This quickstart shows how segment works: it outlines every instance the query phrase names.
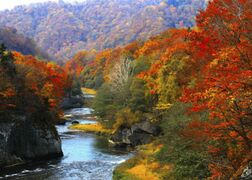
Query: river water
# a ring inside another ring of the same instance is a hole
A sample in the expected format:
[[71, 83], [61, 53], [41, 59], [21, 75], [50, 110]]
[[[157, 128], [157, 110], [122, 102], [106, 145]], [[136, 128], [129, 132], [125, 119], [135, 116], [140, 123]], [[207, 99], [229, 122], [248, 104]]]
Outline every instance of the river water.
[[[57, 179], [70, 180], [108, 180], [112, 179], [112, 174], [115, 167], [119, 164], [123, 162], [133, 155], [124, 150], [117, 150], [109, 146], [106, 138], [86, 133], [68, 129], [72, 122], [69, 122], [62, 126], [56, 126], [62, 141], [62, 149], [65, 157], [49, 161], [32, 163], [26, 165], [22, 167], [16, 167], [12, 169], [8, 169], [3, 172], [0, 172], [0, 179], [26, 179], [37, 180], [42, 179], [55, 180]], [[92, 114], [92, 109], [88, 108], [76, 108], [65, 112], [66, 115], [72, 116], [71, 120], [77, 120], [82, 124], [95, 123], [95, 121], [91, 120], [88, 116]]]

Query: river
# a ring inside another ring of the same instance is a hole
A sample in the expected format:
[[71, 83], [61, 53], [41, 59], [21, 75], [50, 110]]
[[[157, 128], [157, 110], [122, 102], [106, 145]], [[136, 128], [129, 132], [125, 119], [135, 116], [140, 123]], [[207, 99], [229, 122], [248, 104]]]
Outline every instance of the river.
[[[17, 167], [0, 172], [0, 179], [32, 179], [36, 180], [41, 179], [46, 179], [51, 180], [60, 179], [69, 180], [67, 179], [86, 180], [108, 180], [112, 179], [112, 174], [115, 167], [119, 164], [123, 162], [132, 156], [132, 154], [124, 150], [117, 150], [109, 146], [106, 138], [91, 134], [73, 130], [67, 129], [71, 125], [71, 121], [65, 124], [67, 125], [56, 126], [62, 141], [62, 148], [64, 155], [62, 158], [57, 159], [49, 161], [39, 162], [27, 164], [25, 166]], [[92, 114], [92, 109], [88, 108], [76, 108], [65, 112], [66, 115], [72, 116], [72, 120], [76, 120], [83, 124], [92, 123], [96, 122], [92, 120], [88, 120], [88, 116]]]

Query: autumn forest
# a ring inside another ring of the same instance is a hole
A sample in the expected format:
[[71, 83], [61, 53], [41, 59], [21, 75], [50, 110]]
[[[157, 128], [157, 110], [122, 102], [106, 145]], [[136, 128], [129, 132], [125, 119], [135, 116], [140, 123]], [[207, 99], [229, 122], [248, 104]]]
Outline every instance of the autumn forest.
[[[99, 179], [127, 180], [212, 179], [252, 179], [252, 4], [250, 0], [165, 0], [115, 0], [106, 2], [102, 0], [85, 1], [87, 2], [72, 4], [61, 1], [57, 3], [49, 2], [17, 7], [12, 10], [0, 11], [0, 154], [0, 170], [15, 164], [22, 164], [25, 168], [27, 162], [56, 158], [66, 154], [65, 136], [61, 134], [60, 125], [72, 122], [68, 128], [83, 133], [95, 135], [97, 139], [104, 138], [114, 152], [121, 151], [128, 156], [121, 162], [111, 167], [111, 174], [105, 177], [92, 174]], [[78, 110], [89, 107], [92, 113], [74, 117], [66, 114], [72, 109]], [[60, 176], [46, 176], [42, 173], [38, 176], [23, 176], [47, 179], [54, 178], [65, 179]], [[76, 179], [92, 179], [87, 175], [80, 176]], [[88, 120], [91, 122], [82, 124], [82, 120]], [[85, 174], [83, 169], [77, 173]], [[99, 160], [103, 163], [102, 156]]]

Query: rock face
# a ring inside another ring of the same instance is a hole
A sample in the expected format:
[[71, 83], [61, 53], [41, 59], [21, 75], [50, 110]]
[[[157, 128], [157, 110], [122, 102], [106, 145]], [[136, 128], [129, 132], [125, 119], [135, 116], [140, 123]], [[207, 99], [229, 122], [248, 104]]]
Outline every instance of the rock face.
[[116, 133], [115, 133], [111, 136], [110, 141], [113, 145], [118, 146], [131, 146], [136, 147], [134, 146], [150, 143], [154, 136], [160, 135], [161, 129], [157, 126], [154, 125], [147, 121], [145, 121], [136, 124], [129, 128], [123, 127], [119, 128]]
[[0, 122], [0, 167], [11, 165], [24, 162], [28, 160], [36, 160], [47, 159], [57, 157], [59, 157], [63, 155], [61, 147], [61, 141], [54, 126], [46, 123], [46, 122], [42, 124], [29, 121], [27, 117], [21, 116], [17, 117], [16, 115], [15, 120], [10, 120], [10, 122], [6, 121], [4, 122]]

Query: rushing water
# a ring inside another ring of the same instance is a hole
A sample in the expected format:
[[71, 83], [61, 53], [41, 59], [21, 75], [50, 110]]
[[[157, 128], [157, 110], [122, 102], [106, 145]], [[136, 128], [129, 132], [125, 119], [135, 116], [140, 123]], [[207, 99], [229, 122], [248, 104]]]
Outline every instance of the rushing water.
[[[57, 129], [61, 137], [62, 141], [62, 146], [64, 157], [54, 160], [43, 162], [39, 162], [28, 164], [23, 167], [17, 167], [0, 172], [0, 178], [15, 179], [51, 179], [53, 180], [58, 179], [95, 180], [108, 180], [112, 179], [112, 173], [115, 167], [127, 159], [132, 155], [126, 151], [120, 150], [116, 150], [110, 147], [109, 146], [106, 138], [97, 136], [92, 134], [85, 133], [67, 129], [71, 125], [71, 121], [62, 126], [57, 126]], [[64, 113], [72, 117], [72, 120], [77, 120], [82, 124], [93, 123], [96, 121], [90, 120], [89, 121], [92, 110], [88, 108], [79, 108], [68, 111]]]

